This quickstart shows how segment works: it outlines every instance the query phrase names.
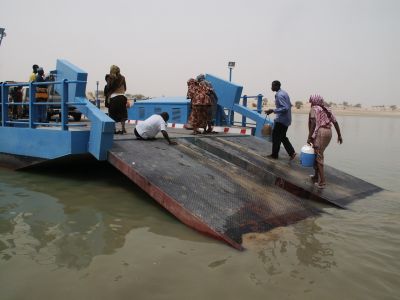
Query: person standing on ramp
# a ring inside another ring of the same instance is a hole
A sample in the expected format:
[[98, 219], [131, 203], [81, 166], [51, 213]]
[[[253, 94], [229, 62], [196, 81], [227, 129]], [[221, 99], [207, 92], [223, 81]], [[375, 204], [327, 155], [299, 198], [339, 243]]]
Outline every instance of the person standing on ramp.
[[276, 109], [269, 109], [264, 112], [268, 115], [274, 113], [276, 116], [272, 133], [272, 153], [266, 157], [273, 159], [278, 159], [279, 155], [280, 147], [281, 143], [283, 144], [291, 160], [295, 159], [296, 153], [286, 134], [289, 126], [291, 125], [291, 103], [290, 98], [287, 92], [281, 89], [281, 83], [277, 80], [272, 82], [271, 89], [274, 92], [276, 92], [275, 97], [275, 103]]

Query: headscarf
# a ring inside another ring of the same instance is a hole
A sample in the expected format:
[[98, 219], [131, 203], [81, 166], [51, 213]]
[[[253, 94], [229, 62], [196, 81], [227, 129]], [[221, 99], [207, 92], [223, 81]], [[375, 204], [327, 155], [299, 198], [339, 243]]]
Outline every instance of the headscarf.
[[110, 68], [110, 75], [113, 76], [113, 75], [116, 76], [119, 74], [120, 74], [120, 68], [118, 66], [114, 65], [113, 64]]
[[324, 106], [324, 101], [323, 97], [317, 94], [315, 94], [310, 96], [309, 101], [311, 104], [311, 106]]
[[196, 79], [192, 78], [191, 78], [187, 81], [187, 85], [190, 86], [196, 83], [198, 81]]
[[106, 97], [110, 96], [112, 93], [117, 92], [125, 92], [126, 90], [126, 84], [125, 77], [120, 74], [120, 69], [117, 65], [112, 65], [110, 68], [110, 75], [109, 79], [107, 92]]
[[326, 127], [331, 128], [332, 123], [337, 121], [336, 120], [330, 108], [326, 106], [323, 97], [317, 94], [315, 94], [310, 96], [309, 101], [311, 104], [311, 109], [313, 109], [315, 113], [316, 122], [316, 126], [312, 136], [312, 138], [315, 138], [320, 127]]
[[200, 82], [205, 80], [205, 75], [203, 74], [201, 74], [196, 77], [197, 81], [199, 81]]

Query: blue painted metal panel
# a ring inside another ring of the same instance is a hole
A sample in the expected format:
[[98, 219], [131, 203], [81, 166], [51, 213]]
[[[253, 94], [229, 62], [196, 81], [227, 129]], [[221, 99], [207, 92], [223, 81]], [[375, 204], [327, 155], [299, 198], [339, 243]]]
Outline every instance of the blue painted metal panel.
[[108, 151], [112, 146], [113, 142], [113, 138], [115, 126], [115, 122], [109, 117], [101, 111], [98, 108], [85, 98], [80, 97], [76, 97], [75, 99], [77, 103], [83, 103], [87, 105], [81, 106], [82, 105], [77, 106], [82, 113], [88, 117], [91, 121], [91, 125], [90, 134], [87, 147], [88, 152], [100, 160], [106, 160]]
[[133, 106], [128, 109], [128, 120], [143, 120], [149, 117], [154, 114], [158, 114], [162, 112], [166, 112], [170, 115], [169, 123], [178, 123], [183, 124], [187, 123], [190, 111], [190, 100], [183, 97], [173, 97], [169, 98], [157, 98], [146, 100], [139, 101], [135, 102]]
[[218, 97], [218, 105], [228, 109], [232, 110], [234, 105], [239, 103], [243, 88], [243, 87], [232, 83], [209, 74], [206, 74], [206, 80], [212, 84], [215, 91]]
[[[66, 79], [70, 81], [85, 81], [81, 83], [69, 84], [68, 95], [68, 102], [72, 102], [75, 101], [75, 97], [86, 97], [85, 92], [86, 89], [87, 73], [78, 67], [65, 60], [58, 59], [56, 65], [56, 75], [57, 81], [62, 81]], [[60, 96], [62, 93], [62, 85], [55, 85], [55, 89]]]
[[135, 102], [135, 104], [139, 103], [158, 104], [162, 104], [167, 102], [170, 104], [186, 104], [190, 102], [190, 100], [185, 97], [161, 97], [159, 98], [153, 98], [145, 100], [140, 100]]
[[264, 115], [262, 115], [248, 108], [243, 106], [244, 105], [235, 104], [233, 108], [234, 111], [242, 115], [243, 116], [248, 118], [256, 122], [255, 136], [260, 137], [262, 137], [262, 129], [264, 125], [268, 124], [272, 126], [273, 126], [273, 121], [272, 121]]
[[5, 153], [50, 159], [51, 159], [71, 154], [80, 154], [87, 153], [87, 141], [89, 137], [89, 131], [66, 131], [47, 129], [18, 128], [10, 127], [0, 127], [0, 152]]
[[[58, 59], [57, 62], [57, 68], [56, 72], [57, 76], [57, 80], [66, 80], [73, 81], [77, 80], [86, 82], [83, 83], [69, 84], [68, 95], [68, 102], [77, 102], [76, 108], [91, 121], [91, 127], [89, 139], [86, 144], [87, 144], [87, 151], [100, 160], [106, 160], [108, 150], [112, 147], [115, 122], [86, 99], [85, 91], [86, 87], [87, 73], [78, 67], [65, 60]], [[62, 90], [57, 90], [62, 86], [56, 86], [56, 91], [62, 92]]]
[[[264, 116], [259, 113], [252, 110], [244, 106], [239, 104], [242, 91], [243, 87], [232, 83], [209, 74], [206, 74], [206, 79], [212, 84], [215, 91], [218, 97], [218, 105], [231, 110], [231, 115], [233, 119], [233, 112], [236, 112], [256, 122], [255, 136], [262, 137], [262, 129], [265, 124], [273, 125], [273, 122]], [[257, 107], [261, 113], [261, 101], [258, 101]]]

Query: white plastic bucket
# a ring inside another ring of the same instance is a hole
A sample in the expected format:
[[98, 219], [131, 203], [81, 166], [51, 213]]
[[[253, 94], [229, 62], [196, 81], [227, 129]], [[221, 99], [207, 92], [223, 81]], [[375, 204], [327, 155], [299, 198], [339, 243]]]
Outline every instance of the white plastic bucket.
[[314, 165], [316, 155], [314, 151], [313, 147], [307, 144], [308, 145], [304, 145], [301, 149], [300, 156], [300, 162], [302, 166], [307, 167], [313, 167]]

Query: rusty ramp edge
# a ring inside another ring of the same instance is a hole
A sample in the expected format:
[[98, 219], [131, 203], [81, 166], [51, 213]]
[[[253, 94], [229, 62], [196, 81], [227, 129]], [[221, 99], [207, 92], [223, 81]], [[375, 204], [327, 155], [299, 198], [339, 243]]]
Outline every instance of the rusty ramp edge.
[[155, 185], [149, 180], [137, 172], [116, 155], [110, 152], [108, 155], [108, 161], [136, 184], [173, 215], [186, 225], [195, 229], [200, 232], [211, 236], [217, 239], [224, 241], [236, 249], [243, 250], [243, 247], [238, 243], [234, 241], [227, 236], [223, 235], [216, 231], [186, 209], [183, 206], [161, 189]]

